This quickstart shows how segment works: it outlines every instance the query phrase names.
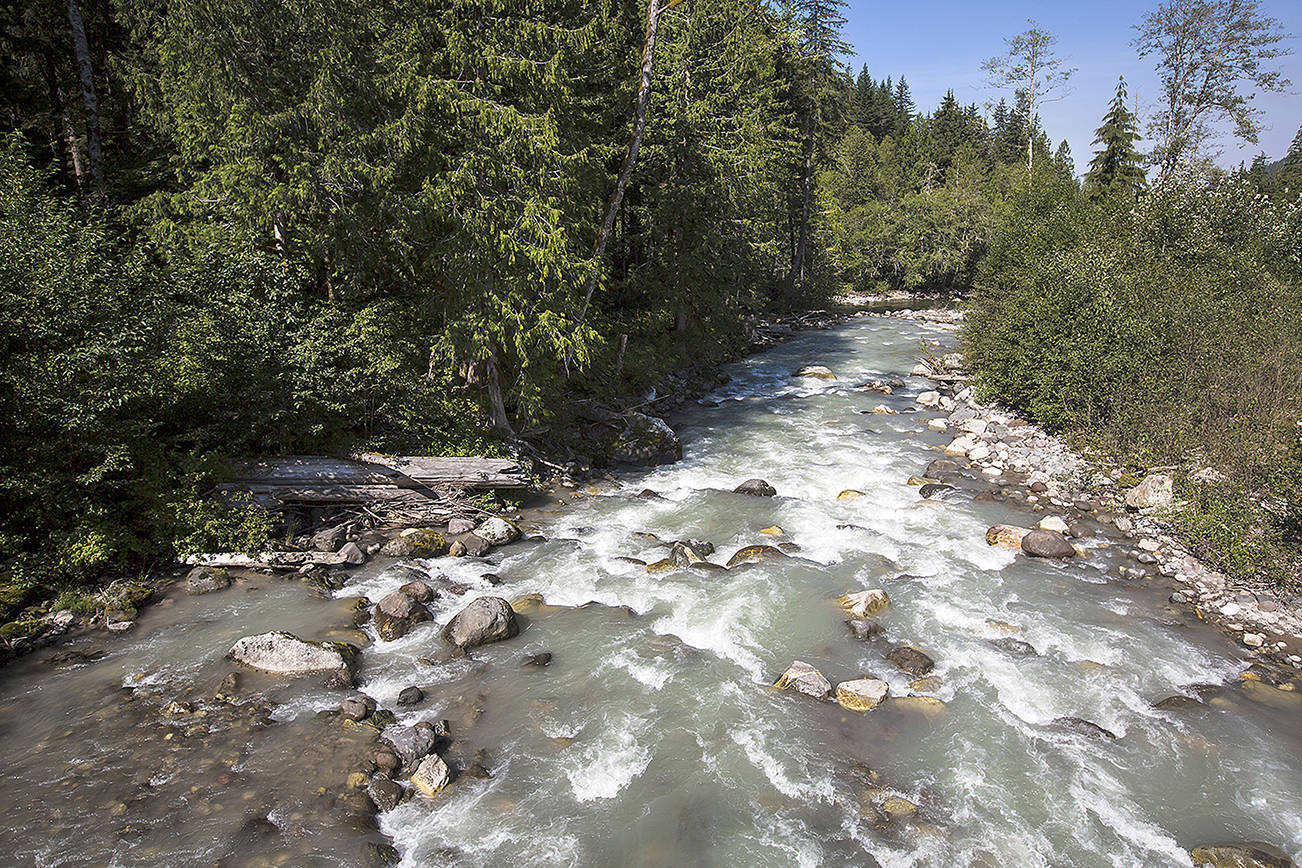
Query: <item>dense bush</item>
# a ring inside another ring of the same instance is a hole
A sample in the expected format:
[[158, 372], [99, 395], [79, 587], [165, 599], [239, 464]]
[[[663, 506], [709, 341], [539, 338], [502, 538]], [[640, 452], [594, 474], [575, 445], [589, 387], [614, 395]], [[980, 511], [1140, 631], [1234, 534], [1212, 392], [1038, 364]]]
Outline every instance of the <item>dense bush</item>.
[[1213, 469], [1186, 481], [1190, 507], [1182, 519], [1190, 531], [1239, 573], [1270, 573], [1278, 580], [1297, 570], [1282, 563], [1297, 544], [1297, 518], [1302, 496], [1298, 423], [1302, 413], [1302, 203], [1273, 204], [1244, 176], [1216, 179], [1190, 176], [1165, 179], [1140, 198], [1088, 203], [1070, 189], [1024, 188], [1007, 203], [979, 277], [964, 337], [969, 359], [986, 392], [1056, 429], [1087, 434], [1133, 458], [1137, 465], [1178, 464], [1190, 470]]

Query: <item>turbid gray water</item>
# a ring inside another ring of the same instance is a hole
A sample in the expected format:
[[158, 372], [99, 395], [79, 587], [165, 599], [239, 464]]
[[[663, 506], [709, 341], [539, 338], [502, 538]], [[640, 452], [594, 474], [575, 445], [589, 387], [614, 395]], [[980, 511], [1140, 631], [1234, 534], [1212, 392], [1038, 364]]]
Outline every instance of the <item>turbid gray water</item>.
[[[676, 421], [686, 454], [678, 464], [619, 480], [539, 519], [542, 541], [517, 543], [488, 561], [444, 558], [363, 574], [340, 594], [379, 597], [411, 579], [411, 567], [472, 590], [436, 601], [436, 622], [364, 650], [360, 687], [388, 708], [407, 685], [422, 685], [429, 699], [399, 719], [449, 719], [459, 756], [476, 759], [492, 776], [463, 775], [435, 800], [412, 799], [380, 818], [407, 865], [1088, 866], [1191, 865], [1186, 847], [1217, 840], [1263, 839], [1302, 859], [1302, 722], [1295, 694], [1271, 692], [1271, 705], [1237, 689], [1205, 690], [1187, 709], [1156, 710], [1153, 702], [1207, 683], [1234, 683], [1247, 664], [1243, 650], [1164, 602], [1160, 581], [1118, 581], [1113, 553], [1102, 540], [1085, 541], [1086, 559], [1037, 561], [984, 543], [989, 525], [1034, 523], [1025, 506], [973, 500], [925, 501], [906, 480], [929, 464], [943, 440], [918, 413], [870, 414], [877, 404], [911, 411], [922, 379], [888, 397], [856, 390], [857, 383], [911, 369], [921, 341], [951, 339], [942, 327], [871, 317], [811, 333], [729, 367], [732, 381]], [[63, 672], [15, 670], [0, 694], [7, 810], [4, 848], [23, 864], [207, 864], [242, 841], [176, 786], [145, 832], [126, 833], [111, 814], [121, 800], [79, 779], [77, 746], [98, 757], [115, 731], [107, 702], [90, 721], [79, 698], [143, 676], [165, 693], [209, 671], [234, 636], [324, 618], [323, 600], [306, 615], [297, 585], [263, 602], [221, 594], [188, 603], [211, 622], [178, 641], [176, 624], [142, 621], [139, 636], [118, 641], [108, 659]], [[315, 712], [337, 705], [338, 695], [300, 684], [276, 693], [272, 726], [237, 740], [251, 747], [275, 730], [275, 749], [260, 748], [263, 772], [286, 778], [286, 799], [239, 809], [305, 841], [283, 864], [355, 864], [356, 849], [331, 851], [341, 832], [316, 816], [294, 784], [304, 773], [292, 739], [314, 739]], [[437, 630], [474, 596], [539, 593], [550, 606], [528, 610], [519, 637], [448, 660]], [[944, 701], [943, 709], [890, 702], [864, 714], [769, 686], [794, 659], [815, 664], [833, 683], [870, 674], [888, 681], [893, 698], [925, 693]], [[712, 541], [718, 563], [746, 544], [796, 543], [792, 556], [726, 571], [695, 568], [652, 574], [631, 559], [653, 562], [668, 553], [649, 536]], [[893, 602], [878, 618], [886, 636], [865, 643], [850, 636], [835, 598], [863, 588], [885, 588]], [[884, 655], [900, 642], [916, 645], [935, 659], [938, 683], [918, 687]], [[772, 482], [776, 498], [747, 497], [731, 490], [751, 476]], [[1054, 724], [1063, 717], [1086, 719], [1118, 736], [1114, 739]], [[790, 377], [807, 364], [827, 365], [838, 380]], [[990, 642], [1013, 636], [1035, 652], [1016, 655]], [[554, 655], [547, 667], [523, 667], [523, 657], [545, 651]], [[838, 502], [847, 487], [867, 496]], [[170, 841], [179, 857], [160, 859]]]

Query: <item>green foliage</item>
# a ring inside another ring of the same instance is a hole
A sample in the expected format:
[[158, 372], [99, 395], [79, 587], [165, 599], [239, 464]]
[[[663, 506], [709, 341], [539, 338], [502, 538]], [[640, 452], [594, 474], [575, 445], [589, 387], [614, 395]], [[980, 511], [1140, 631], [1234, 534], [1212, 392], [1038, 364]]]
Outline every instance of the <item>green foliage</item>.
[[1006, 208], [979, 277], [964, 336], [969, 359], [985, 392], [1059, 430], [1096, 433], [1110, 445], [1142, 463], [1189, 463], [1215, 468], [1233, 483], [1228, 490], [1195, 492], [1188, 525], [1241, 572], [1266, 571], [1288, 545], [1302, 496], [1297, 468], [1298, 420], [1302, 418], [1302, 278], [1297, 251], [1302, 250], [1302, 202], [1274, 205], [1242, 177], [1218, 180], [1182, 176], [1165, 179], [1134, 205], [1086, 202], [1069, 189], [1024, 189]]
[[1110, 196], [1134, 197], [1143, 188], [1146, 178], [1140, 166], [1141, 156], [1134, 147], [1140, 137], [1136, 117], [1125, 105], [1126, 96], [1125, 79], [1120, 78], [1115, 96], [1101, 125], [1096, 132], [1095, 143], [1101, 146], [1091, 163], [1085, 182], [1088, 195], [1095, 199]]

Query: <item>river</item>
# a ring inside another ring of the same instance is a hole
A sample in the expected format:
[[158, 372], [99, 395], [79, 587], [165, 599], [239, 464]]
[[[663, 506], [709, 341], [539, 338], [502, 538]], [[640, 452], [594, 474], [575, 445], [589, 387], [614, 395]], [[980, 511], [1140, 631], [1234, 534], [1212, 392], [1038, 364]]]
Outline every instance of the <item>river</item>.
[[[416, 798], [381, 816], [380, 825], [402, 854], [402, 865], [729, 866], [1190, 866], [1186, 848], [1212, 840], [1264, 840], [1302, 861], [1302, 707], [1281, 690], [1266, 704], [1234, 687], [1250, 660], [1244, 650], [1166, 601], [1164, 580], [1120, 581], [1106, 535], [1084, 542], [1088, 557], [1051, 563], [985, 545], [989, 525], [1035, 523], [1028, 506], [974, 499], [924, 500], [906, 480], [927, 466], [947, 438], [912, 410], [922, 379], [888, 397], [853, 389], [859, 382], [911, 369], [922, 341], [953, 339], [941, 325], [863, 317], [829, 330], [813, 331], [729, 367], [732, 380], [675, 421], [686, 455], [679, 463], [614, 481], [534, 518], [544, 541], [516, 543], [488, 562], [453, 558], [362, 572], [338, 595], [377, 598], [411, 579], [410, 567], [472, 588], [468, 597], [441, 596], [435, 618], [443, 624], [472, 596], [540, 594], [550, 606], [524, 615], [520, 637], [448, 660], [432, 624], [364, 650], [360, 687], [405, 721], [448, 717], [460, 756], [474, 758], [491, 776], [463, 775], [434, 802]], [[246, 818], [269, 815], [274, 835], [294, 829], [300, 844], [287, 864], [356, 864], [353, 850], [331, 849], [343, 833], [313, 799], [322, 758], [304, 759], [303, 744], [339, 697], [304, 684], [273, 690], [269, 725], [232, 738], [230, 769], [248, 779], [243, 796], [218, 797], [206, 772], [195, 795], [183, 759], [149, 799], [120, 797], [139, 761], [107, 744], [126, 735], [121, 684], [146, 682], [159, 695], [221, 676], [220, 657], [236, 636], [280, 626], [308, 634], [344, 602], [311, 598], [296, 584], [267, 579], [256, 594], [237, 588], [151, 611], [101, 659], [56, 669], [37, 661], [12, 666], [0, 692], [3, 779], [11, 801], [0, 842], [19, 864], [257, 864], [237, 850], [263, 833]], [[812, 663], [834, 683], [870, 674], [888, 681], [893, 698], [920, 692], [884, 654], [904, 642], [934, 657], [938, 682], [922, 689], [945, 704], [929, 714], [892, 701], [864, 714], [769, 686], [794, 659]], [[719, 563], [745, 544], [795, 543], [790, 557], [725, 571], [696, 568], [652, 574], [631, 559], [654, 562], [668, 553], [648, 536], [711, 541]], [[878, 618], [886, 634], [872, 642], [853, 639], [834, 598], [863, 588], [883, 588], [893, 602]], [[778, 496], [760, 499], [731, 492], [752, 476], [770, 481]], [[1154, 702], [1209, 684], [1189, 708], [1157, 710]], [[394, 708], [398, 691], [416, 683], [430, 698], [416, 709]], [[1053, 723], [1064, 716], [1088, 720], [1118, 736], [1093, 736]], [[1012, 636], [1034, 647], [1034, 655], [1014, 655], [991, 642]], [[807, 364], [827, 365], [838, 380], [791, 377]], [[221, 824], [210, 818], [212, 802], [243, 801]], [[523, 657], [545, 651], [554, 656], [547, 667], [523, 667]], [[92, 774], [77, 771], [86, 754], [100, 759]], [[903, 411], [894, 416], [869, 413], [878, 403]], [[839, 502], [848, 487], [867, 496]]]

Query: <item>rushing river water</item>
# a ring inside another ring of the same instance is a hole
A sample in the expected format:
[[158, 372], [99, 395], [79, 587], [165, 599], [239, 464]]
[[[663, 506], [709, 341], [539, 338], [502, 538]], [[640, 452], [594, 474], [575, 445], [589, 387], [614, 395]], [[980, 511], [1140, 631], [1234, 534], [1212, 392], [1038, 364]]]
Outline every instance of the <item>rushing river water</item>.
[[[686, 456], [680, 463], [620, 481], [537, 519], [544, 542], [518, 543], [486, 561], [442, 559], [417, 565], [439, 581], [471, 585], [468, 596], [443, 595], [434, 607], [441, 625], [475, 595], [541, 594], [550, 607], [525, 615], [520, 637], [449, 661], [431, 624], [365, 650], [360, 687], [391, 709], [401, 688], [417, 683], [430, 699], [400, 720], [450, 719], [458, 755], [477, 759], [492, 777], [463, 776], [434, 801], [412, 799], [380, 819], [409, 866], [820, 866], [1190, 866], [1186, 848], [1206, 841], [1259, 839], [1302, 859], [1302, 709], [1288, 693], [1275, 706], [1226, 688], [1187, 709], [1156, 711], [1153, 702], [1207, 683], [1234, 683], [1247, 662], [1241, 648], [1164, 602], [1160, 583], [1117, 580], [1115, 556], [1101, 540], [1087, 541], [1088, 558], [1066, 563], [1035, 561], [985, 544], [987, 526], [1038, 520], [1028, 507], [995, 502], [923, 500], [905, 481], [935, 458], [945, 436], [928, 430], [921, 414], [869, 415], [877, 403], [909, 410], [924, 380], [887, 397], [853, 389], [865, 380], [911, 369], [921, 341], [949, 334], [936, 326], [873, 317], [812, 333], [731, 366], [732, 381], [677, 421]], [[58, 672], [17, 669], [0, 690], [5, 785], [12, 803], [0, 841], [19, 864], [208, 864], [245, 838], [207, 843], [217, 827], [198, 816], [184, 786], [135, 839], [109, 816], [118, 800], [77, 782], [68, 727], [99, 746], [113, 703], [94, 702], [95, 722], [79, 713], [87, 695], [142, 676], [164, 686], [207, 676], [233, 637], [275, 626], [311, 633], [330, 601], [290, 604], [290, 584], [261, 603], [237, 589], [183, 603], [211, 623], [175, 639], [176, 611], [142, 618], [139, 637], [121, 640], [106, 660]], [[870, 674], [887, 680], [895, 698], [916, 692], [884, 654], [896, 643], [916, 644], [935, 659], [943, 712], [927, 714], [890, 702], [866, 714], [768, 687], [793, 659], [813, 663], [834, 683]], [[235, 740], [246, 746], [281, 730], [259, 756], [265, 775], [300, 782], [309, 721], [339, 699], [302, 686], [282, 689], [272, 716], [285, 723]], [[713, 541], [718, 563], [746, 544], [794, 542], [793, 557], [726, 571], [694, 569], [652, 574], [624, 557], [654, 562], [668, 552], [646, 536]], [[338, 828], [311, 817], [311, 782], [269, 818], [279, 831], [294, 823], [309, 842], [289, 864], [354, 864], [353, 852], [331, 854]], [[849, 636], [836, 596], [879, 586], [893, 601], [879, 619], [886, 636], [868, 643]], [[377, 598], [412, 578], [406, 567], [366, 572], [341, 593]], [[1091, 720], [1119, 738], [1094, 737], [1053, 724], [1063, 716]], [[778, 496], [755, 499], [731, 491], [751, 476], [769, 480]], [[807, 363], [827, 365], [838, 380], [793, 379], [790, 373]], [[1035, 647], [1035, 656], [1015, 656], [990, 642], [1011, 635]], [[545, 651], [555, 655], [546, 668], [522, 667], [524, 656]], [[893, 796], [918, 806], [911, 814], [882, 809]], [[177, 857], [161, 859], [170, 815]], [[857, 501], [836, 500], [846, 487], [867, 493]], [[758, 532], [774, 524], [786, 531], [777, 541]], [[60, 857], [71, 844], [90, 861]], [[247, 756], [229, 764], [237, 773], [253, 764]]]

